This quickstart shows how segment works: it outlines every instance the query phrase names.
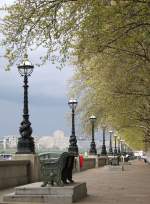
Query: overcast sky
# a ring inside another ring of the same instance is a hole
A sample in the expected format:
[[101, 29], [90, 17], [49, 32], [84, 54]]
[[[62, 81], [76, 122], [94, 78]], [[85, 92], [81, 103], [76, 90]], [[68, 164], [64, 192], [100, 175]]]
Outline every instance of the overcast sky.
[[[67, 91], [67, 85], [68, 81], [72, 75], [72, 67], [67, 66], [61, 71], [57, 69], [55, 65], [49, 63], [41, 67], [35, 67], [31, 77], [29, 79], [29, 102], [30, 120], [32, 124], [33, 132], [34, 135], [51, 135], [53, 131], [58, 130], [63, 130], [65, 133], [65, 135], [68, 135], [70, 131], [70, 127], [68, 127], [68, 123], [66, 120], [66, 114], [70, 111], [67, 102], [68, 102]], [[17, 70], [17, 66], [12, 67], [10, 71], [4, 71], [5, 60], [2, 58], [0, 58], [0, 136], [8, 135], [12, 134], [17, 135], [19, 126], [22, 119], [23, 101], [23, 90], [22, 86], [23, 82], [23, 78], [19, 74]], [[35, 64], [39, 57], [39, 52], [42, 52], [42, 50], [38, 50], [38, 51], [29, 56], [32, 62]], [[8, 3], [12, 0], [0, 0], [0, 6], [4, 3]], [[0, 55], [3, 55], [3, 51], [0, 47]]]

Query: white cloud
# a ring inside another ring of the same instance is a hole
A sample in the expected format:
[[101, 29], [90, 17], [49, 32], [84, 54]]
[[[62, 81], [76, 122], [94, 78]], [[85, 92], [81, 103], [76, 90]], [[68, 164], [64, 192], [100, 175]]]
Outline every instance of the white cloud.
[[68, 147], [69, 143], [69, 138], [67, 137], [65, 137], [64, 132], [60, 130], [58, 130], [54, 132], [52, 136], [44, 136], [40, 138], [37, 142], [38, 146], [41, 148], [48, 149], [55, 148], [64, 149]]

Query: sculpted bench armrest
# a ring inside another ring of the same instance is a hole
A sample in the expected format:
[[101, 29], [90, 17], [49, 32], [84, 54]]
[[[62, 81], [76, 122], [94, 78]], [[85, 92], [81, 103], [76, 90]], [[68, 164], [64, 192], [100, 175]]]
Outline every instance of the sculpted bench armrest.
[[74, 161], [74, 155], [68, 152], [64, 152], [61, 154], [57, 156], [59, 157], [55, 158], [42, 159], [40, 160], [41, 166], [41, 171], [42, 179], [43, 183], [42, 186], [46, 186], [48, 184], [59, 186], [63, 186], [63, 185], [68, 183], [69, 182], [73, 182], [72, 177], [72, 173]]

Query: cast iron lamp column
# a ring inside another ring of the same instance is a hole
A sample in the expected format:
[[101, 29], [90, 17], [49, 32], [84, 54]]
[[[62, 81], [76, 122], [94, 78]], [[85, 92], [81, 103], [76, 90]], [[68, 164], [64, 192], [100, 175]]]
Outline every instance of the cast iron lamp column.
[[122, 156], [124, 151], [123, 148], [123, 141], [125, 140], [120, 140], [121, 148], [121, 154]]
[[96, 155], [97, 153], [95, 141], [94, 136], [94, 126], [96, 119], [96, 118], [93, 114], [91, 117], [90, 115], [90, 119], [92, 126], [92, 140], [90, 146], [89, 154], [92, 155]]
[[130, 145], [126, 144], [126, 153], [129, 154], [129, 146]]
[[118, 136], [117, 140], [118, 138], [118, 155], [122, 154], [121, 153], [120, 148], [120, 138]]
[[123, 151], [123, 152], [124, 157], [126, 153], [125, 152], [125, 141], [124, 139], [122, 143]]
[[75, 110], [77, 106], [77, 100], [75, 99], [70, 99], [68, 102], [68, 104], [72, 111], [72, 132], [69, 140], [70, 144], [68, 150], [70, 152], [77, 156], [78, 156], [78, 151], [77, 140], [75, 134]]
[[116, 145], [117, 141], [117, 135], [114, 135], [115, 142], [114, 153], [115, 157], [117, 154], [117, 149]]
[[124, 143], [124, 152], [125, 156], [127, 152], [127, 145], [128, 144]]
[[21, 76], [24, 77], [24, 86], [23, 84], [24, 90], [24, 101], [23, 116], [23, 120], [21, 123], [21, 127], [20, 125], [19, 131], [21, 136], [18, 140], [17, 149], [17, 154], [34, 154], [35, 152], [34, 138], [31, 136], [32, 132], [31, 124], [29, 120], [28, 105], [28, 78], [31, 74], [33, 71], [34, 66], [28, 61], [28, 55], [26, 54], [22, 63], [18, 66], [18, 70]]
[[109, 131], [110, 136], [109, 147], [109, 155], [113, 155], [112, 142], [112, 137], [113, 131]]
[[102, 148], [101, 155], [107, 155], [106, 147], [105, 142], [105, 133], [106, 127], [103, 127], [103, 143]]

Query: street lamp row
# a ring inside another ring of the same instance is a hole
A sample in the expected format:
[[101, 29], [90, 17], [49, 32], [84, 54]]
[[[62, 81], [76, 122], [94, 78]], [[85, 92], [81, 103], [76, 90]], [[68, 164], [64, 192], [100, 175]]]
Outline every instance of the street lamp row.
[[[34, 67], [28, 59], [28, 55], [26, 53], [25, 55], [22, 64], [18, 65], [18, 70], [20, 74], [24, 79], [24, 86], [23, 84], [24, 92], [24, 100], [23, 115], [23, 119], [20, 126], [19, 131], [21, 136], [18, 140], [17, 149], [17, 154], [33, 154], [35, 153], [35, 149], [34, 138], [30, 135], [32, 135], [32, 131], [31, 124], [29, 120], [28, 99], [28, 77], [32, 74]], [[68, 151], [72, 153], [77, 156], [79, 152], [77, 144], [77, 141], [75, 133], [75, 111], [78, 103], [76, 99], [71, 99], [67, 102], [72, 111], [72, 129], [69, 141], [69, 146]], [[91, 114], [90, 119], [92, 127], [92, 138], [90, 146], [89, 154], [91, 154], [96, 155], [97, 153], [94, 135], [94, 129], [96, 118], [93, 114], [92, 116]], [[119, 139], [118, 142], [118, 152], [116, 144], [117, 142], [117, 137], [118, 136], [114, 135], [115, 141], [114, 155], [120, 154], [122, 152], [126, 151], [125, 148], [126, 148], [123, 143], [124, 141]], [[103, 141], [101, 155], [107, 155], [107, 152], [105, 142], [105, 135], [106, 127], [103, 127]], [[110, 135], [109, 150], [109, 155], [113, 155], [112, 142], [112, 136], [113, 132], [109, 131]], [[120, 151], [120, 147], [121, 145], [121, 149]]]
[[[125, 152], [124, 149], [123, 140], [119, 140], [121, 139], [115, 135], [114, 134], [115, 147], [114, 145], [114, 150], [113, 152], [112, 142], [112, 138], [113, 132], [111, 129], [109, 132], [110, 137], [109, 138], [109, 148], [108, 155], [120, 155], [120, 154]], [[97, 153], [95, 141], [94, 136], [94, 124], [96, 120], [96, 118], [93, 114], [90, 118], [92, 126], [92, 138], [90, 146], [89, 154], [92, 155], [96, 155]], [[103, 140], [101, 154], [102, 155], [104, 156], [107, 155], [107, 151], [105, 141], [106, 128], [105, 126], [102, 128], [103, 132]], [[118, 142], [118, 148], [117, 145], [117, 140]], [[120, 148], [120, 143], [121, 145], [121, 151]]]
[[[28, 55], [26, 53], [25, 55], [22, 64], [18, 65], [18, 70], [21, 76], [24, 77], [24, 86], [23, 84], [24, 90], [24, 102], [23, 115], [23, 119], [20, 126], [19, 131], [21, 136], [18, 140], [17, 149], [17, 154], [33, 154], [35, 153], [35, 149], [34, 138], [31, 136], [32, 132], [31, 124], [29, 120], [28, 100], [28, 77], [32, 74], [34, 67], [30, 62], [28, 59]], [[72, 110], [72, 133], [69, 140], [70, 144], [68, 150], [68, 151], [73, 153], [76, 155], [78, 155], [78, 151], [77, 140], [75, 134], [75, 110], [77, 106], [77, 100], [75, 99], [70, 99], [68, 103], [68, 104]]]

